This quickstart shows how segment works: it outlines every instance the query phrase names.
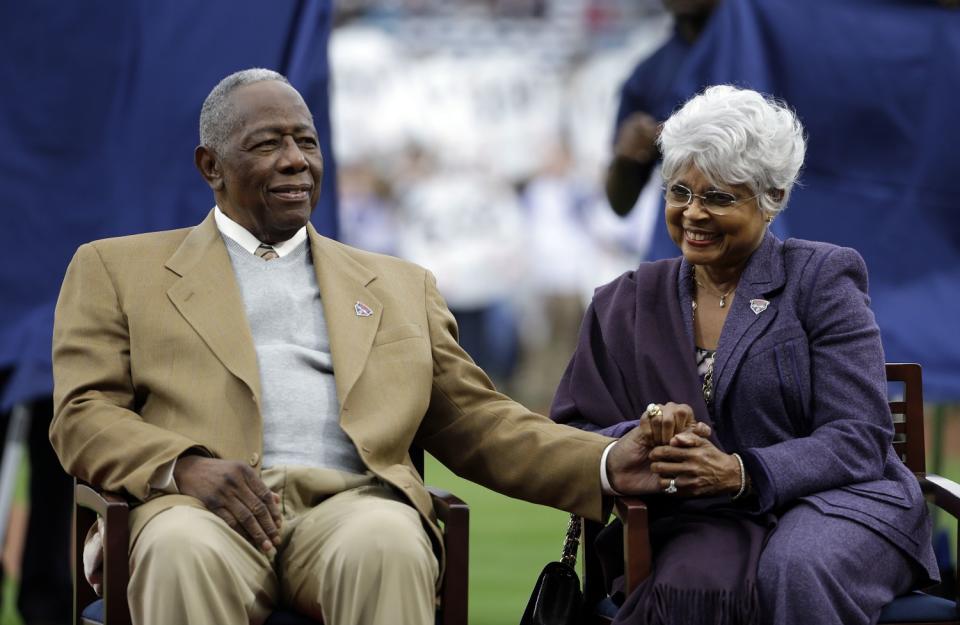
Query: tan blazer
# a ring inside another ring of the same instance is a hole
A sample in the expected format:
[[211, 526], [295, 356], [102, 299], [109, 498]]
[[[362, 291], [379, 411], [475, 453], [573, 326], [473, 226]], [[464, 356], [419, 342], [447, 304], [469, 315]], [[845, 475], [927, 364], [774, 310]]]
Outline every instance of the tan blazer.
[[[109, 490], [122, 491], [145, 504], [133, 509], [132, 538], [151, 516], [175, 504], [202, 505], [195, 499], [179, 495], [151, 496], [149, 482], [159, 467], [193, 447], [217, 458], [241, 460], [260, 470], [262, 453], [261, 389], [256, 354], [230, 259], [212, 214], [194, 228], [104, 240], [80, 246], [67, 271], [56, 310], [53, 349], [55, 415], [49, 431], [53, 445], [68, 473]], [[439, 531], [428, 493], [407, 452], [414, 442], [459, 474], [509, 496], [568, 510], [596, 519], [603, 515], [599, 477], [599, 459], [609, 439], [553, 423], [496, 392], [485, 375], [457, 344], [455, 324], [429, 272], [408, 262], [351, 248], [323, 237], [308, 225], [308, 235], [330, 336], [341, 423], [369, 470], [402, 491], [420, 513], [437, 546]], [[356, 314], [357, 302], [372, 310], [370, 317]]]

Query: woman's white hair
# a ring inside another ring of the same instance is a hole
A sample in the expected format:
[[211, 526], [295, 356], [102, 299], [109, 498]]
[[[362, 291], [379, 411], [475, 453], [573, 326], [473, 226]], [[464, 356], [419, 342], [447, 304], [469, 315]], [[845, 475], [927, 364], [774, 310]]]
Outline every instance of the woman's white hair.
[[806, 147], [803, 128], [794, 112], [785, 104], [757, 92], [728, 85], [717, 85], [709, 88], [689, 100], [664, 123], [658, 142], [663, 156], [662, 177], [669, 182], [693, 164], [714, 184], [747, 185], [758, 196], [759, 206], [769, 216], [775, 216], [784, 209], [803, 163]]

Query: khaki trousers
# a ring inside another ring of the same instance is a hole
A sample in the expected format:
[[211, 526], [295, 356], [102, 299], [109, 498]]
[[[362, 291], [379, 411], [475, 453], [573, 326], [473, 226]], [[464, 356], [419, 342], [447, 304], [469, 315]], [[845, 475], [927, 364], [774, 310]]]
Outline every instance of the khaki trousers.
[[327, 625], [432, 624], [435, 618], [435, 588], [439, 566], [417, 512], [392, 489], [374, 477], [306, 467], [281, 467], [265, 470], [262, 477], [269, 488], [280, 495], [283, 515], [282, 544], [273, 555], [263, 554], [212, 512], [189, 506], [174, 506], [151, 518], [131, 546], [128, 597], [134, 625], [260, 625], [278, 604], [322, 621]]

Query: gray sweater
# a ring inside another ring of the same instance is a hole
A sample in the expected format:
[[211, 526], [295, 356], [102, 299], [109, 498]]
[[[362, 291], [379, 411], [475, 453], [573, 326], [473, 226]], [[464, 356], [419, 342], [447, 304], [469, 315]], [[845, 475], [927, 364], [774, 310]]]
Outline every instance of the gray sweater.
[[321, 303], [321, 296], [307, 241], [283, 257], [266, 261], [250, 253], [228, 237], [224, 237], [241, 292], [257, 355], [262, 389], [263, 443], [263, 466], [294, 465], [330, 468], [362, 474], [366, 469], [353, 444], [339, 424], [339, 411], [328, 332]]

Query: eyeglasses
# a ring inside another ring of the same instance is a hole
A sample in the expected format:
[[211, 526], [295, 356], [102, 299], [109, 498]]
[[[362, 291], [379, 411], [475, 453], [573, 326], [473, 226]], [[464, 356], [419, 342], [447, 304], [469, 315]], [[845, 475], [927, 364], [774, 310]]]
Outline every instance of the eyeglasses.
[[665, 193], [666, 203], [672, 207], [686, 207], [692, 204], [694, 198], [700, 199], [702, 208], [712, 214], [723, 215], [731, 212], [744, 202], [757, 198], [759, 194], [746, 198], [740, 198], [728, 192], [713, 190], [708, 190], [702, 195], [694, 193], [692, 190], [681, 184], [674, 184], [666, 188]]

